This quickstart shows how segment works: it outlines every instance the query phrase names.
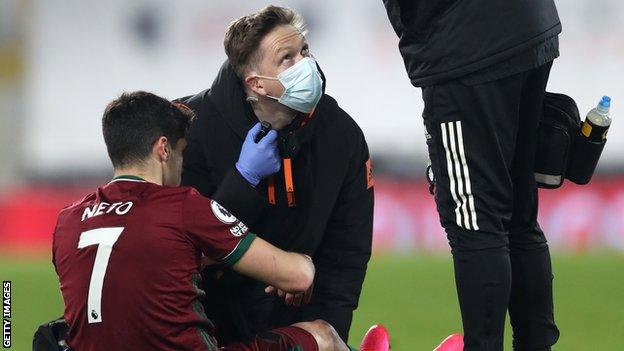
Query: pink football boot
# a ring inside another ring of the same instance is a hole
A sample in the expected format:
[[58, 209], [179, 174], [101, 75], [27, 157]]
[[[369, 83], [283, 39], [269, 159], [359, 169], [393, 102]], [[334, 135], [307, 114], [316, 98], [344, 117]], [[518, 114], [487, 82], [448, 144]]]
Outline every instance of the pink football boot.
[[390, 350], [389, 334], [386, 328], [382, 325], [373, 325], [366, 333], [361, 343], [359, 351], [386, 351]]
[[460, 334], [452, 334], [442, 341], [442, 343], [436, 347], [433, 351], [463, 351], [464, 344], [463, 341], [463, 336]]

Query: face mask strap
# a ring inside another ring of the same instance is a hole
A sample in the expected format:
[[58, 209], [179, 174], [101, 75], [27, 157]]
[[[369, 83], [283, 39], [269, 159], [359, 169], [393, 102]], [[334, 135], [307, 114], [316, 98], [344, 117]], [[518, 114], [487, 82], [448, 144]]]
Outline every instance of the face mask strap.
[[[279, 81], [279, 78], [275, 77], [272, 77], [260, 75], [254, 75], [254, 77], [262, 79], [272, 80]], [[281, 99], [267, 94], [266, 96], [277, 101], [278, 101]], [[249, 99], [249, 97], [247, 101], [251, 101]], [[256, 100], [257, 102], [257, 97]]]
[[279, 81], [279, 78], [275, 77], [272, 77], [260, 75], [254, 75], [254, 77], [258, 78], [271, 80], [275, 80]]
[[[299, 65], [303, 65], [306, 60], [306, 59], [310, 59], [316, 66], [316, 61], [313, 56], [308, 56], [306, 57], [305, 57], [301, 60], [285, 70], [284, 72], [280, 73], [281, 74]], [[274, 80], [280, 81], [281, 80], [277, 77], [272, 77], [261, 75], [257, 75], [257, 74], [253, 76], [259, 78], [263, 79]]]

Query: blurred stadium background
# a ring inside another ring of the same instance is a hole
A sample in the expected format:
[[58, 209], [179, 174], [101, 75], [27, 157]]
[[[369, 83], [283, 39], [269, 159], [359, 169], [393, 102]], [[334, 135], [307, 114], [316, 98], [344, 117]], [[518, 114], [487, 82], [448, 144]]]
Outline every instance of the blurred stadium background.
[[[0, 0], [0, 266], [0, 279], [13, 281], [13, 350], [28, 350], [35, 326], [62, 314], [62, 303], [50, 258], [51, 233], [58, 209], [110, 178], [112, 172], [101, 135], [100, 118], [105, 104], [125, 90], [147, 90], [175, 99], [208, 88], [225, 56], [222, 47], [223, 33], [230, 20], [256, 10], [268, 3], [260, 0], [169, 1], [161, 0]], [[410, 86], [381, 0], [293, 0], [272, 2], [299, 10], [307, 19], [311, 49], [328, 77], [327, 90], [358, 122], [366, 134], [375, 163], [376, 191], [374, 255], [351, 333], [355, 345], [369, 324], [380, 322], [390, 326], [395, 350], [430, 350], [444, 336], [461, 329], [448, 248], [424, 179], [426, 153], [421, 120], [422, 103], [420, 91]], [[624, 350], [624, 130], [622, 105], [624, 101], [624, 2], [617, 0], [557, 0], [564, 31], [561, 37], [561, 57], [555, 62], [548, 89], [574, 96], [583, 115], [605, 94], [612, 96], [614, 124], [595, 179], [585, 187], [567, 184], [559, 190], [542, 191], [540, 219], [553, 248], [557, 318], [562, 334], [557, 350]]]

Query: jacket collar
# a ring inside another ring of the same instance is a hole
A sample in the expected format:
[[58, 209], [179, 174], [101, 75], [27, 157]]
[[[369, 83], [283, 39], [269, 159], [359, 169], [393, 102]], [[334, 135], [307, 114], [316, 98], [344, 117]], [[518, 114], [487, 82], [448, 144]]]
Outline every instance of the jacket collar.
[[254, 125], [257, 120], [254, 115], [253, 110], [247, 101], [242, 84], [228, 60], [226, 60], [221, 67], [208, 93], [208, 97], [211, 101], [219, 114], [239, 137], [244, 140], [249, 129]]

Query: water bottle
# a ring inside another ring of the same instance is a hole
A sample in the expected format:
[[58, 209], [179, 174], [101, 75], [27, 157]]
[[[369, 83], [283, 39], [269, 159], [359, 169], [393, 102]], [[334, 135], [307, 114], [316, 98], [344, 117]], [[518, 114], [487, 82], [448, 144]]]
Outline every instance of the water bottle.
[[606, 143], [606, 139], [607, 133], [612, 121], [611, 117], [609, 113], [611, 100], [608, 96], [603, 96], [597, 107], [589, 111], [579, 133], [573, 143], [570, 158], [568, 165], [566, 178], [577, 184], [587, 184], [591, 180], [599, 159]]
[[582, 135], [594, 142], [601, 142], [605, 140], [612, 120], [609, 113], [611, 99], [607, 96], [603, 96], [597, 107], [590, 110], [586, 117], [586, 118], [582, 125], [581, 130]]

